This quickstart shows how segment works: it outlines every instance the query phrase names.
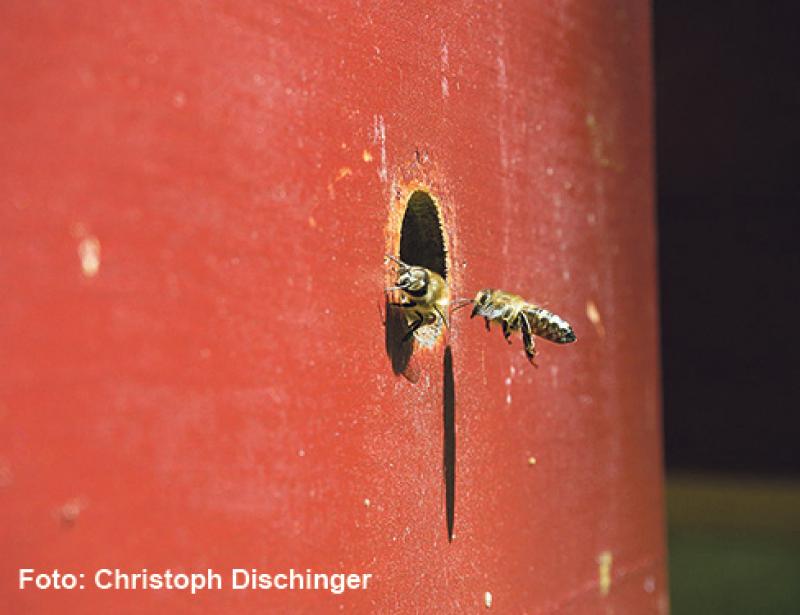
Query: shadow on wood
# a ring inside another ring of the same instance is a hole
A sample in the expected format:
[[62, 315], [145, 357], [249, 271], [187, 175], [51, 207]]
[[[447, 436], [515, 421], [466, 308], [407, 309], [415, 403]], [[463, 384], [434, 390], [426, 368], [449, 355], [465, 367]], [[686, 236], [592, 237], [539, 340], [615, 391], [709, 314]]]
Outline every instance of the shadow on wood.
[[409, 330], [408, 322], [402, 308], [391, 305], [387, 299], [385, 303], [385, 339], [386, 351], [391, 361], [393, 372], [397, 375], [403, 375], [411, 381], [416, 382], [413, 371], [409, 366], [413, 354], [414, 344], [413, 337], [407, 341], [403, 341]]

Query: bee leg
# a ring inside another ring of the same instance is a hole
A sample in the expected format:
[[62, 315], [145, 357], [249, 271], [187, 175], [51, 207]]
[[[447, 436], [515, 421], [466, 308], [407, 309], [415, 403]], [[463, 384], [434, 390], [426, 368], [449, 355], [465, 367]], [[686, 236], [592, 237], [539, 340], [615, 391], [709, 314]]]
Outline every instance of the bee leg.
[[535, 346], [535, 342], [531, 332], [531, 328], [527, 316], [521, 312], [520, 317], [521, 329], [525, 351], [525, 353], [529, 361], [534, 367], [538, 367], [534, 361], [534, 358], [536, 354]]
[[416, 311], [417, 318], [411, 325], [409, 329], [402, 339], [403, 344], [404, 343], [411, 339], [416, 330], [420, 328], [424, 323], [424, 318]]
[[511, 336], [511, 332], [507, 321], [501, 321], [503, 334], [506, 341], [507, 341], [509, 345], [512, 343], [510, 338]]
[[489, 332], [491, 331], [490, 324], [490, 319], [485, 317], [485, 325], [487, 332]]
[[446, 328], [449, 328], [449, 324], [443, 313], [440, 310], [438, 306], [434, 305], [434, 309], [435, 311], [442, 320]]

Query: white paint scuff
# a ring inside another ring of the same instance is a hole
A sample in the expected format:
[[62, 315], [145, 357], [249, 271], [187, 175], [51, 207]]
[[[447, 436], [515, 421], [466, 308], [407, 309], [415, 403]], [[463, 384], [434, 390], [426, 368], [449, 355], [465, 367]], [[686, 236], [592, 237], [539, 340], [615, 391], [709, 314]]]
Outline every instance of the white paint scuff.
[[442, 37], [441, 52], [441, 89], [443, 98], [447, 98], [449, 94], [449, 84], [447, 74], [449, 66], [449, 56], [448, 45], [443, 35]]
[[78, 251], [82, 272], [85, 277], [90, 278], [95, 277], [99, 272], [101, 261], [101, 247], [99, 239], [91, 235], [82, 238], [78, 245]]
[[388, 178], [387, 156], [386, 145], [386, 130], [384, 117], [380, 114], [374, 114], [373, 141], [380, 146], [380, 166], [378, 170], [378, 175], [382, 182], [386, 182]]

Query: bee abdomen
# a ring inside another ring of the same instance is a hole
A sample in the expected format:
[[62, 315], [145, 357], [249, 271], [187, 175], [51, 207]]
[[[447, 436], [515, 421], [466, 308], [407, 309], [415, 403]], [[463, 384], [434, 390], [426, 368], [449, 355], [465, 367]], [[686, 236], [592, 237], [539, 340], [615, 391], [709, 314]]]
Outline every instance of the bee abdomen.
[[576, 337], [570, 324], [559, 316], [545, 309], [536, 307], [526, 310], [528, 316], [530, 321], [532, 332], [535, 335], [556, 343], [563, 344], [574, 342]]

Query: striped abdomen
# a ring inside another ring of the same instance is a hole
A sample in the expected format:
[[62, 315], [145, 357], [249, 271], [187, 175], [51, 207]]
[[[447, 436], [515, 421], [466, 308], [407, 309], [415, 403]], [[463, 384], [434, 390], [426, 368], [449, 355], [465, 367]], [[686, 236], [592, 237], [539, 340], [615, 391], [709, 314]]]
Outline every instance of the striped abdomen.
[[559, 316], [543, 308], [533, 306], [529, 306], [523, 309], [529, 320], [531, 327], [531, 332], [537, 336], [559, 344], [564, 344], [574, 342], [576, 337], [570, 324]]

